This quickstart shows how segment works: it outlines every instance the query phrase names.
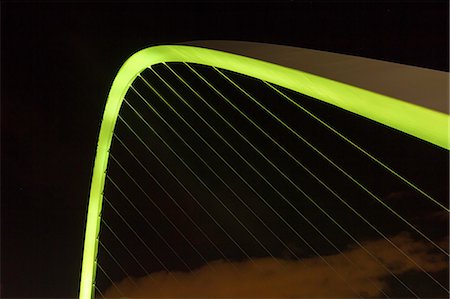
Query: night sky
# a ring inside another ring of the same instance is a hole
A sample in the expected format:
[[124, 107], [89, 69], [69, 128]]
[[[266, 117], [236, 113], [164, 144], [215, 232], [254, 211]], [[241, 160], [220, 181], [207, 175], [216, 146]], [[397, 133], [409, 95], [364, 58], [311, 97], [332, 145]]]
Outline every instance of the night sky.
[[[185, 41], [215, 39], [250, 41], [288, 45], [372, 58], [444, 71], [448, 71], [448, 1], [406, 2], [354, 2], [330, 3], [323, 1], [316, 3], [296, 1], [258, 1], [242, 3], [215, 1], [208, 3], [181, 1], [152, 2], [148, 3], [88, 2], [59, 3], [55, 2], [17, 2], [3, 1], [1, 5], [1, 93], [1, 175], [1, 295], [6, 298], [74, 298], [78, 293], [85, 220], [90, 180], [101, 116], [112, 80], [123, 62], [133, 53], [151, 45], [179, 43]], [[433, 169], [442, 176], [449, 176], [440, 163], [445, 160], [446, 153], [412, 141], [401, 136], [394, 140], [404, 143], [400, 149], [411, 147], [410, 157], [417, 154], [437, 153], [439, 159], [427, 166], [422, 184], [432, 190], [444, 203], [448, 193], [447, 186], [437, 190], [432, 183]], [[336, 114], [311, 102], [308, 106], [332, 121]], [[359, 126], [359, 119], [348, 122], [335, 121], [335, 125], [345, 130]], [[371, 147], [372, 151], [381, 153], [392, 143], [387, 139]], [[237, 78], [251, 90], [259, 90], [258, 83]], [[395, 204], [401, 207], [405, 196], [390, 194], [391, 198], [401, 198]], [[404, 211], [414, 218], [422, 207]], [[278, 256], [287, 255], [279, 248], [272, 248]], [[374, 130], [374, 135], [384, 136], [384, 129]], [[256, 249], [251, 255], [261, 257], [265, 254]], [[413, 176], [417, 175], [413, 170], [401, 169]], [[168, 72], [160, 67], [154, 69], [161, 74]], [[172, 269], [181, 270], [180, 265], [172, 264]], [[198, 67], [199, 71], [208, 74], [209, 70]], [[175, 65], [181, 74], [187, 70]], [[199, 266], [201, 262], [192, 260], [192, 265]], [[126, 130], [118, 125], [118, 134]], [[308, 256], [308, 252], [300, 251], [299, 255]], [[116, 140], [112, 149], [120, 147]], [[240, 259], [239, 253], [232, 258]]]

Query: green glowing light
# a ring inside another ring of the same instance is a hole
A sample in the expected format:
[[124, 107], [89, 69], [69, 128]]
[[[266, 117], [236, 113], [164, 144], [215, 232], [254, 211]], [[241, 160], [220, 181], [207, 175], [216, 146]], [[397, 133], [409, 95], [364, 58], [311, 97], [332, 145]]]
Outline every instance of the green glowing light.
[[110, 147], [114, 129], [120, 108], [124, 97], [134, 79], [147, 67], [160, 63], [179, 62], [196, 63], [228, 70], [273, 83], [334, 105], [349, 111], [368, 118], [444, 148], [449, 149], [448, 123], [449, 115], [403, 101], [296, 70], [254, 59], [214, 50], [189, 46], [175, 45], [152, 47], [139, 51], [128, 59], [120, 69], [111, 87], [105, 108], [98, 141], [91, 185], [87, 218], [80, 287], [79, 299], [89, 299], [93, 297], [95, 288], [94, 280], [95, 276], [98, 241], [98, 234], [100, 225], [103, 191]]

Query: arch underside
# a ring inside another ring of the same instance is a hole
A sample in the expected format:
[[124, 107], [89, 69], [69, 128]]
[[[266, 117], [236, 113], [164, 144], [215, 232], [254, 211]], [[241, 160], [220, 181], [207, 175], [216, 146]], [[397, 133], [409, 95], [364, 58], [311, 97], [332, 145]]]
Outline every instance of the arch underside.
[[80, 298], [91, 298], [93, 293], [98, 243], [98, 234], [100, 226], [103, 194], [110, 147], [116, 122], [124, 97], [132, 83], [140, 73], [148, 67], [161, 63], [177, 62], [194, 63], [215, 67], [239, 73], [281, 86], [325, 102], [406, 133], [445, 149], [449, 149], [448, 136], [448, 115], [443, 113], [345, 84], [307, 73], [258, 60], [233, 54], [198, 47], [178, 46], [159, 46], [148, 48], [138, 52], [128, 59], [117, 74], [110, 91], [104, 113], [98, 141], [90, 193], [83, 257], [80, 291]]

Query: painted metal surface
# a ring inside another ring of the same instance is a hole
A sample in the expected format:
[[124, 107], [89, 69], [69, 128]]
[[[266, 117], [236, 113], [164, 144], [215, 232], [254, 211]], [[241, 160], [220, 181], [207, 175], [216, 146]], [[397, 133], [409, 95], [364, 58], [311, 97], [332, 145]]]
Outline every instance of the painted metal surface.
[[254, 58], [319, 76], [374, 92], [448, 114], [449, 110], [449, 86], [450, 78], [449, 73], [430, 69], [361, 57], [296, 47], [244, 41], [212, 40], [203, 40], [201, 41], [191, 41], [184, 44], [227, 52]]

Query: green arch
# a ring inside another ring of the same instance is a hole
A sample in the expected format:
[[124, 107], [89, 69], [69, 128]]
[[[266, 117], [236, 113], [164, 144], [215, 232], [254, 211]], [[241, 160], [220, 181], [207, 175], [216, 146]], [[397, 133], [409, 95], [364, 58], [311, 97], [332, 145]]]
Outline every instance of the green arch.
[[144, 69], [152, 65], [164, 62], [181, 62], [194, 63], [212, 66], [236, 72], [273, 83], [326, 102], [399, 130], [449, 150], [448, 124], [450, 119], [448, 115], [403, 101], [338, 82], [300, 71], [255, 59], [210, 49], [179, 45], [168, 45], [147, 48], [136, 53], [127, 60], [119, 71], [112, 84], [105, 108], [98, 141], [90, 192], [84, 245], [79, 299], [91, 299], [94, 293], [94, 283], [98, 242], [98, 235], [101, 218], [102, 198], [110, 147], [114, 129], [118, 115], [123, 99], [131, 84]]

